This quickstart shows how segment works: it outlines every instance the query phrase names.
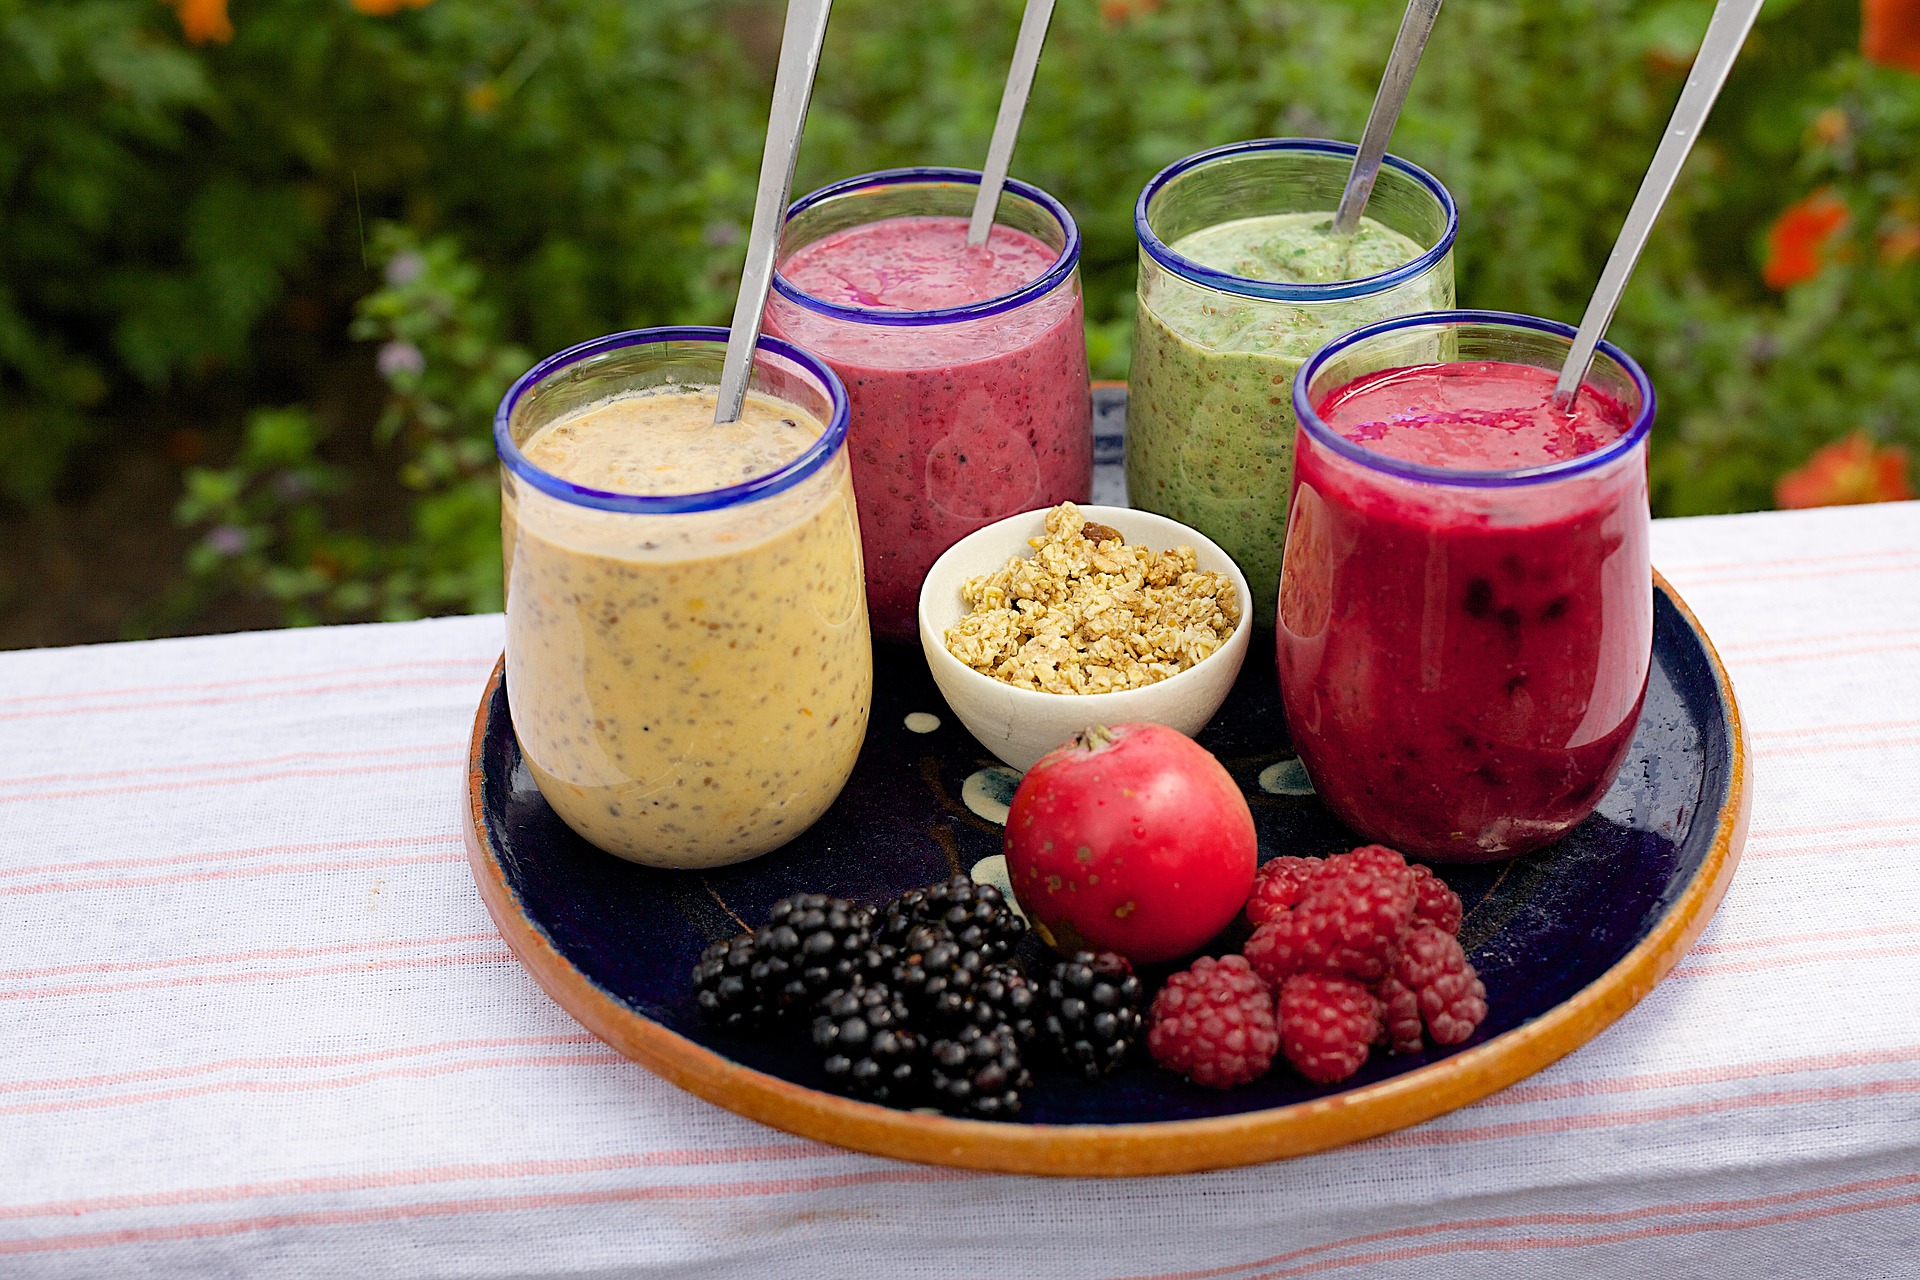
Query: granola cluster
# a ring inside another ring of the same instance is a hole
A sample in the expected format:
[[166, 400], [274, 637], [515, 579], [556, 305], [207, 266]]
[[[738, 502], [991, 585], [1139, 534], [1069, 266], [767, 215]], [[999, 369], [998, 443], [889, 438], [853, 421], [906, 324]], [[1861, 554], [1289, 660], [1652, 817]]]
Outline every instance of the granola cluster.
[[1187, 670], [1221, 648], [1237, 626], [1242, 610], [1230, 575], [1200, 570], [1191, 546], [1160, 552], [1125, 543], [1116, 530], [1088, 522], [1074, 505], [1066, 502], [1047, 513], [1044, 537], [1030, 539], [1031, 558], [1012, 558], [1003, 569], [966, 581], [961, 594], [972, 611], [944, 634], [947, 650], [967, 666], [1016, 687], [1051, 693], [1088, 694], [1139, 688]]

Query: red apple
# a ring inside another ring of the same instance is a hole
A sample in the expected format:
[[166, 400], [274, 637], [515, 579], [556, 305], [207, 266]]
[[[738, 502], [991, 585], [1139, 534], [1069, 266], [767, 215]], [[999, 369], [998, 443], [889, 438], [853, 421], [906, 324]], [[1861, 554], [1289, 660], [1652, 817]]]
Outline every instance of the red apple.
[[1056, 951], [1111, 950], [1143, 965], [1173, 960], [1197, 950], [1236, 917], [1250, 894], [1257, 861], [1256, 835], [1250, 808], [1226, 769], [1206, 750], [1176, 730], [1154, 724], [1127, 723], [1089, 729], [1037, 761], [1015, 790], [1006, 825], [1005, 851], [1010, 880], [1020, 904]]

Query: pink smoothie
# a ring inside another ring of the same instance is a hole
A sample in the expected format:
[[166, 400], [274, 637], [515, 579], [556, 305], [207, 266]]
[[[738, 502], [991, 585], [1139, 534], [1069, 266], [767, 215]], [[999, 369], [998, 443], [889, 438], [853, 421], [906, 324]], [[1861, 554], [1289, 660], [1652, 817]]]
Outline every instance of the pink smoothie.
[[[1290, 734], [1322, 799], [1356, 830], [1404, 851], [1436, 860], [1487, 860], [1539, 848], [1583, 820], [1609, 788], [1634, 735], [1650, 664], [1652, 609], [1644, 446], [1576, 475], [1502, 487], [1435, 484], [1396, 477], [1341, 456], [1300, 430], [1297, 475], [1279, 602], [1278, 663]], [[1316, 412], [1336, 433], [1378, 454], [1452, 470], [1514, 470], [1566, 461], [1613, 443], [1633, 426], [1628, 408], [1588, 385], [1569, 416], [1551, 405], [1552, 371], [1498, 362], [1463, 362], [1392, 370], [1363, 378], [1324, 397]]]
[[[828, 316], [774, 292], [769, 300], [766, 328], [821, 355], [845, 382], [851, 405], [850, 453], [864, 545], [868, 595], [876, 633], [889, 639], [913, 639], [919, 588], [934, 560], [962, 536], [1005, 516], [1066, 501], [1086, 501], [1091, 483], [1091, 405], [1078, 275], [1073, 275], [1040, 298], [984, 319], [888, 325]], [[1043, 276], [1060, 255], [1039, 238], [997, 225], [984, 246], [967, 247], [963, 217], [900, 217], [855, 226], [807, 244], [787, 258], [779, 270], [787, 284], [821, 301], [874, 313], [906, 313], [965, 306], [1011, 293]]]

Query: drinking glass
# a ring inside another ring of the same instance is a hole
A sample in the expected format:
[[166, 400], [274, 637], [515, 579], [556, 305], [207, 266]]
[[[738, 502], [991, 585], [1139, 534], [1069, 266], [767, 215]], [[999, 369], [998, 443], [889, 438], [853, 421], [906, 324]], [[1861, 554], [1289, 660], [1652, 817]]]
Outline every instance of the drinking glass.
[[846, 450], [848, 402], [838, 378], [816, 358], [776, 337], [760, 340], [749, 389], [788, 403], [824, 428], [811, 445], [783, 466], [710, 491], [645, 496], [594, 488], [553, 475], [531, 462], [521, 447], [545, 426], [595, 404], [659, 389], [712, 389], [718, 382], [728, 331], [715, 328], [667, 328], [613, 334], [564, 351], [536, 365], [508, 391], [495, 416], [495, 440], [502, 467], [507, 687], [514, 730], [539, 791], [574, 831], [606, 851], [656, 867], [709, 867], [741, 861], [778, 847], [817, 821], [848, 780], [865, 734], [871, 697], [872, 657], [862, 582], [860, 535]]
[[1646, 461], [1655, 397], [1644, 371], [1617, 346], [1601, 342], [1586, 383], [1622, 404], [1632, 426], [1599, 449], [1548, 464], [1502, 472], [1423, 466], [1374, 451], [1330, 429], [1315, 408], [1361, 377], [1391, 369], [1458, 361], [1503, 361], [1558, 372], [1575, 332], [1569, 326], [1516, 314], [1465, 311], [1404, 317], [1369, 326], [1329, 344], [1306, 362], [1292, 393], [1298, 420], [1296, 478], [1279, 598], [1277, 660], [1288, 730], [1315, 788], [1334, 813], [1368, 838], [1435, 861], [1482, 861], [1523, 853], [1554, 840], [1585, 818], [1607, 791], [1632, 741], [1651, 666], [1652, 603]]

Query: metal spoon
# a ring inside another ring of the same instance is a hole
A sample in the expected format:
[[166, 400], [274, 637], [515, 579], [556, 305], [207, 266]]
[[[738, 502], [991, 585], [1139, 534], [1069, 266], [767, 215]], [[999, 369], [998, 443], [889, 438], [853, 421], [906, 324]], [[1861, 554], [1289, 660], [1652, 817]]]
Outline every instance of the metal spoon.
[[1587, 307], [1555, 387], [1553, 401], [1562, 411], [1570, 410], [1591, 363], [1594, 351], [1616, 310], [1652, 228], [1758, 14], [1763, 0], [1719, 0], [1674, 112]]
[[729, 333], [714, 419], [716, 426], [737, 421], [743, 408], [752, 360], [760, 332], [791, 187], [799, 142], [818, 66], [832, 0], [789, 0], [743, 275]]
[[987, 158], [969, 223], [967, 242], [970, 246], [984, 245], [990, 233], [1051, 16], [1056, 0], [1029, 0], [1026, 5]]
[[1409, 0], [1331, 227], [1331, 234], [1349, 237], [1357, 228], [1385, 155], [1391, 134], [1410, 89], [1419, 61], [1436, 20], [1443, 0]]

